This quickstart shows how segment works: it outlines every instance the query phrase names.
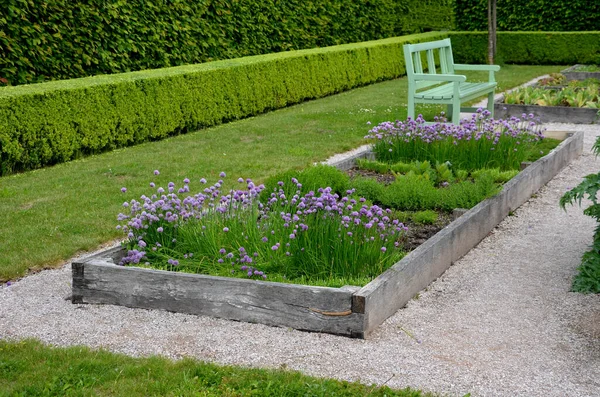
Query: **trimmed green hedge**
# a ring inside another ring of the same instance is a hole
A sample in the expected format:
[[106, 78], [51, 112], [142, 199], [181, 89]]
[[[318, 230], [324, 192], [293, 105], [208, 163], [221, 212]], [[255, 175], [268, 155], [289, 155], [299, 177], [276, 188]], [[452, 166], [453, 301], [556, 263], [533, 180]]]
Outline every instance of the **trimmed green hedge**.
[[[570, 65], [578, 63], [589, 64], [600, 64], [600, 32], [497, 32], [497, 63], [540, 65]], [[448, 35], [451, 38], [454, 58], [457, 63], [487, 63], [487, 55], [488, 36], [487, 32], [452, 32]]]
[[[581, 31], [600, 30], [600, 2], [594, 0], [499, 0], [497, 10], [497, 26], [499, 31]], [[487, 31], [488, 22], [487, 17], [488, 0], [456, 0], [454, 9], [456, 22], [456, 29], [463, 31]]]
[[452, 29], [452, 0], [301, 0], [289, 1], [267, 0], [4, 0], [0, 2], [0, 87], [4, 78], [12, 85], [167, 67], [291, 50], [330, 46], [346, 43], [366, 41], [431, 30]]
[[354, 87], [400, 76], [405, 74], [402, 45], [408, 42], [430, 41], [445, 38], [447, 34], [437, 32], [317, 49], [286, 52], [185, 66], [19, 86], [0, 88], [0, 174], [36, 168], [69, 160], [79, 156], [166, 137], [279, 108], [308, 99], [321, 97]]

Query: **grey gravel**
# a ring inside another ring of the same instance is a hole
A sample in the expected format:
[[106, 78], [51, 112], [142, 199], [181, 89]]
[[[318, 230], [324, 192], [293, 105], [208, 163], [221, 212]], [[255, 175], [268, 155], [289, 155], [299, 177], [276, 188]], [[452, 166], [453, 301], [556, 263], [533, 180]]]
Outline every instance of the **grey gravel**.
[[600, 162], [589, 152], [596, 135], [600, 135], [600, 126], [556, 124], [548, 127], [557, 130], [585, 130], [585, 152], [525, 204], [508, 217], [484, 240], [404, 308], [400, 310], [377, 329], [368, 341], [189, 315], [112, 306], [74, 305], [65, 299], [70, 295], [70, 265], [37, 273], [0, 288], [0, 337], [9, 341], [32, 337], [56, 346], [86, 345], [135, 356], [162, 355], [172, 358], [192, 357], [213, 362], [246, 366], [295, 369], [311, 375], [387, 385], [396, 388], [410, 387], [452, 395], [495, 396], [600, 396], [600, 295], [586, 295], [569, 292], [571, 281], [583, 253], [591, 242], [595, 223], [574, 206], [563, 212], [558, 206], [559, 197], [588, 174], [600, 170]]

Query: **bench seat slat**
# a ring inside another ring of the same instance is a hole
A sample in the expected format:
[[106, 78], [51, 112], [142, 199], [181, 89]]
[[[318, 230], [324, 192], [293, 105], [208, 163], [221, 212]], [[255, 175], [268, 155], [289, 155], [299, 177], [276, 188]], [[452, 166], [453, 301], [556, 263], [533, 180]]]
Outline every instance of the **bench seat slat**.
[[[420, 99], [444, 99], [448, 100], [453, 98], [453, 83], [445, 84], [428, 90], [415, 93], [415, 98]], [[465, 97], [480, 93], [485, 94], [492, 88], [496, 86], [496, 83], [460, 83], [459, 88], [459, 96], [461, 99]]]

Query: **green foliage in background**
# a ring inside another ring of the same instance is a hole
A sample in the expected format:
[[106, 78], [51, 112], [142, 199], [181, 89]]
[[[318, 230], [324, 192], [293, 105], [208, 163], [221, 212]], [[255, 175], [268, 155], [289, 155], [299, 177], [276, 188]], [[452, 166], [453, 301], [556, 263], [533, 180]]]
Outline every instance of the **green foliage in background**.
[[[580, 208], [584, 199], [592, 202], [582, 213], [595, 219], [597, 224], [594, 234], [593, 243], [588, 251], [584, 253], [581, 264], [578, 269], [578, 274], [574, 277], [572, 287], [573, 291], [585, 293], [600, 293], [600, 204], [597, 197], [600, 190], [600, 173], [587, 175], [579, 185], [566, 192], [561, 198], [559, 202], [560, 207], [566, 211], [566, 206], [578, 204]], [[600, 137], [597, 137], [592, 149], [596, 156], [600, 155]]]
[[[497, 63], [537, 65], [572, 65], [577, 63], [586, 64], [600, 64], [600, 31], [595, 32], [497, 32]], [[487, 32], [452, 32], [448, 35], [452, 41], [452, 45], [455, 62], [474, 64], [487, 63], [486, 54], [487, 54], [488, 36]]]
[[292, 50], [304, 49], [386, 38], [406, 34], [452, 28], [452, 0], [351, 0], [304, 0], [300, 1], [254, 0], [85, 0], [5, 0], [0, 3], [0, 79], [12, 85], [158, 68]]
[[[499, 31], [583, 31], [600, 30], [600, 2], [587, 0], [504, 0], [498, 1], [497, 14], [497, 27]], [[488, 0], [454, 0], [454, 6], [456, 29], [467, 31], [487, 31], [487, 14]]]
[[147, 141], [155, 140], [228, 121], [247, 117], [309, 99], [321, 97], [363, 85], [400, 76], [404, 73], [404, 61], [401, 55], [402, 45], [408, 42], [430, 41], [446, 37], [438, 32], [318, 49], [288, 52], [169, 68], [44, 83], [32, 85], [0, 88], [0, 175], [62, 162], [87, 154], [100, 152]]

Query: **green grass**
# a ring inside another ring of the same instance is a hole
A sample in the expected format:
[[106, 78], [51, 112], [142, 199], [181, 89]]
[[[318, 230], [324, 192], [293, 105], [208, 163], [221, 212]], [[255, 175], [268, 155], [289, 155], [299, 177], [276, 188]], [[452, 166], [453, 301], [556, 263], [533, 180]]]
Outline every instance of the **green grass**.
[[[364, 87], [259, 116], [157, 142], [149, 143], [30, 172], [0, 178], [0, 272], [0, 282], [21, 277], [31, 270], [57, 265], [80, 251], [93, 249], [106, 242], [122, 236], [114, 229], [123, 198], [119, 190], [124, 185], [135, 195], [145, 192], [152, 170], [161, 169], [161, 176], [154, 181], [165, 185], [169, 180], [180, 181], [185, 177], [196, 180], [202, 177], [216, 179], [220, 170], [236, 177], [252, 178], [258, 182], [280, 171], [304, 167], [311, 163], [364, 144], [363, 137], [368, 132], [367, 121], [375, 125], [383, 121], [406, 118], [407, 82], [404, 78]], [[497, 74], [500, 90], [510, 88], [543, 74], [560, 71], [561, 66], [515, 66], [507, 65]], [[430, 116], [443, 109], [435, 107], [420, 107], [416, 110]], [[486, 73], [471, 73], [469, 79], [487, 79]]]
[[63, 348], [51, 348], [31, 340], [17, 342], [0, 341], [0, 396], [91, 396], [95, 395], [126, 396], [334, 396], [391, 396], [406, 397], [433, 396], [433, 394], [407, 389], [393, 390], [387, 387], [366, 386], [362, 384], [310, 377], [294, 371], [282, 370], [251, 369], [205, 363], [187, 359], [175, 362], [160, 357], [137, 358], [79, 347]]

